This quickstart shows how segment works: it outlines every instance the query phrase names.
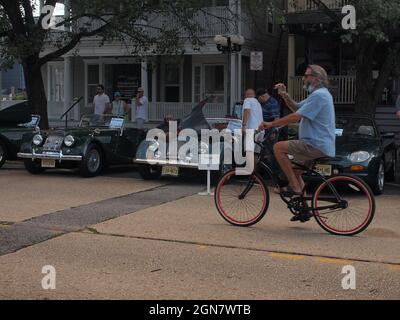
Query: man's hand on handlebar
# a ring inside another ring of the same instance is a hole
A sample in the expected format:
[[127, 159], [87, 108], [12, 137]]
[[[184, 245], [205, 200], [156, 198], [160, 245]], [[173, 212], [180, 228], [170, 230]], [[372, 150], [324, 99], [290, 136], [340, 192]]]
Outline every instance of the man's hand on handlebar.
[[259, 130], [265, 130], [273, 128], [272, 122], [262, 122], [259, 127]]

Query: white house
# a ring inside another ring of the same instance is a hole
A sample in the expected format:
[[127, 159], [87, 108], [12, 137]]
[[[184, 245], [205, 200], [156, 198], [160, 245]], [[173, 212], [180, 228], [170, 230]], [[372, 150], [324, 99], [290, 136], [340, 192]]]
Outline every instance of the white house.
[[[287, 57], [285, 42], [281, 29], [276, 23], [272, 12], [266, 12], [260, 23], [254, 23], [238, 0], [208, 0], [209, 4], [204, 10], [213, 13], [209, 15], [200, 14], [197, 18], [204, 27], [204, 31], [199, 35], [206, 45], [199, 48], [187, 43], [184, 47], [184, 54], [180, 56], [148, 56], [139, 58], [131, 55], [122, 43], [110, 43], [100, 46], [99, 41], [93, 38], [83, 40], [75, 51], [66, 55], [61, 59], [49, 63], [42, 69], [47, 90], [49, 119], [57, 119], [72, 103], [75, 98], [84, 97], [81, 103], [69, 116], [76, 120], [83, 114], [92, 112], [91, 105], [96, 88], [99, 83], [104, 85], [110, 97], [117, 91], [121, 92], [124, 98], [130, 100], [136, 93], [136, 88], [143, 86], [150, 101], [150, 120], [161, 120], [167, 113], [179, 118], [188, 113], [197, 102], [210, 95], [216, 96], [214, 103], [207, 106], [206, 113], [210, 116], [224, 116], [228, 111], [228, 101], [232, 103], [242, 99], [244, 88], [271, 84], [273, 74], [285, 74]], [[228, 55], [218, 51], [214, 38], [218, 34], [227, 35], [238, 34], [246, 38], [241, 52]], [[257, 73], [250, 70], [250, 51], [262, 51], [264, 55], [264, 70]], [[233, 26], [229, 27], [220, 19], [212, 16], [223, 17], [232, 12], [243, 18]]]

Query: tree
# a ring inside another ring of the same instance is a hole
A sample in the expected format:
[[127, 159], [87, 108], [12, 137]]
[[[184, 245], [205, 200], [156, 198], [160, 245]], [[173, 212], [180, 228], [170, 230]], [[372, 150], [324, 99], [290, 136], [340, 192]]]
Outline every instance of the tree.
[[[357, 17], [357, 24], [355, 30], [345, 31], [341, 30], [341, 37], [343, 42], [347, 42], [353, 44], [356, 57], [356, 90], [357, 94], [355, 110], [359, 113], [374, 115], [376, 106], [379, 102], [381, 95], [389, 77], [397, 73], [400, 65], [400, 0], [348, 0], [349, 4], [355, 6]], [[329, 9], [319, 0], [313, 0], [326, 14]], [[373, 71], [378, 71], [378, 75], [375, 79]], [[332, 17], [333, 11], [329, 11], [329, 16]], [[342, 29], [341, 25], [336, 27]], [[333, 20], [338, 22], [338, 18]]]
[[[168, 1], [158, 0], [71, 0], [63, 2], [69, 5], [68, 16], [56, 26], [64, 27], [64, 31], [48, 29], [50, 22], [48, 10], [36, 17], [34, 13], [38, 4], [30, 0], [0, 0], [0, 60], [3, 64], [3, 68], [11, 65], [16, 61], [22, 64], [25, 78], [28, 99], [32, 106], [34, 113], [41, 115], [41, 128], [48, 128], [47, 101], [41, 70], [42, 66], [49, 62], [66, 54], [75, 48], [84, 38], [99, 37], [101, 45], [108, 41], [122, 41], [133, 55], [143, 56], [149, 53], [158, 54], [172, 54], [181, 52], [182, 43], [189, 40], [195, 45], [203, 44], [196, 35], [201, 28], [194, 16], [201, 14], [208, 15], [203, 9], [205, 1], [185, 0]], [[57, 0], [42, 0], [46, 8], [56, 7]], [[229, 25], [236, 20], [233, 12], [229, 18], [217, 17]], [[51, 48], [51, 52], [45, 51]]]

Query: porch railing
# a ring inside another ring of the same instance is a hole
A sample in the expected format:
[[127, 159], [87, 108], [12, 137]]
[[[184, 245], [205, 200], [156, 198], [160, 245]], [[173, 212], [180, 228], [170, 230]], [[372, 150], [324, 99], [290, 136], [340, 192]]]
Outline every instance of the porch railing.
[[[318, 6], [311, 0], [288, 0], [288, 12], [291, 13], [301, 12], [313, 10], [318, 10]], [[329, 9], [339, 9], [348, 4], [350, 2], [347, 0], [323, 0], [324, 4], [326, 4]]]
[[[191, 112], [191, 110], [198, 104], [194, 103], [182, 103], [160, 102], [149, 102], [149, 120], [154, 121], [162, 121], [166, 115], [171, 115], [175, 119], [182, 119]], [[204, 112], [205, 116], [210, 118], [217, 117], [224, 117], [226, 114], [226, 104], [211, 103], [204, 106]], [[135, 108], [132, 108], [132, 118], [135, 119]]]
[[[225, 6], [219, 7], [203, 7], [200, 11], [196, 12], [191, 20], [198, 26], [198, 30], [190, 30], [199, 37], [213, 37], [217, 34], [225, 34], [229, 32], [234, 21], [233, 17], [229, 8]], [[149, 27], [143, 29], [150, 33], [149, 34], [153, 36], [160, 32], [157, 28], [166, 29], [177, 29], [175, 30], [183, 29], [181, 23], [176, 16], [166, 17], [155, 14], [150, 16], [147, 23]], [[187, 32], [182, 31], [180, 36], [188, 36]]]
[[[356, 76], [329, 76], [330, 86], [329, 90], [333, 96], [335, 104], [354, 104], [356, 96], [356, 82], [355, 84]], [[302, 77], [294, 77], [290, 80], [292, 90], [291, 95], [295, 101], [299, 101], [303, 100], [307, 97], [307, 93], [303, 88], [303, 84]]]

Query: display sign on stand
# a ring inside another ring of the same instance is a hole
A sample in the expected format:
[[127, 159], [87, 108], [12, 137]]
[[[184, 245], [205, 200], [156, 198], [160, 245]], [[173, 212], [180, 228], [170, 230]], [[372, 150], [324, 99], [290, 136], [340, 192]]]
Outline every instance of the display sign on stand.
[[199, 193], [199, 195], [204, 196], [212, 196], [215, 194], [211, 192], [211, 171], [219, 171], [220, 165], [220, 155], [210, 154], [205, 154], [207, 155], [202, 154], [199, 158], [199, 162], [198, 169], [201, 171], [207, 171], [207, 190], [208, 191]]

